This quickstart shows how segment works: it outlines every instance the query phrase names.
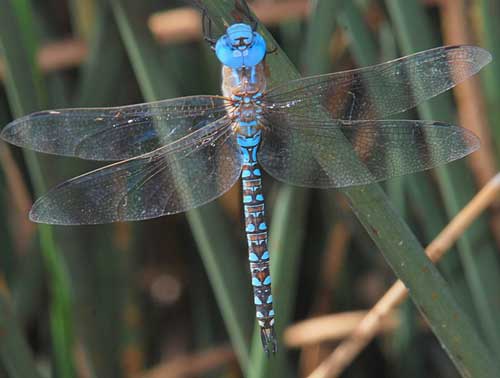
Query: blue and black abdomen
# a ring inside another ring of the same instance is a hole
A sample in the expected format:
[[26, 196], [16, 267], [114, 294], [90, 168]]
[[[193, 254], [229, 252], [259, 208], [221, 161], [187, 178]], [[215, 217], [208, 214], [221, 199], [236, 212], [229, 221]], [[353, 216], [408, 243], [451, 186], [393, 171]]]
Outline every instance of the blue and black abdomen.
[[251, 137], [238, 135], [238, 142], [240, 146], [243, 159], [242, 172], [243, 203], [244, 207], [245, 225], [249, 254], [249, 259], [254, 299], [254, 303], [256, 307], [256, 316], [261, 329], [262, 342], [266, 351], [276, 352], [277, 346], [274, 331], [274, 316], [273, 299], [271, 291], [271, 278], [270, 273], [267, 226], [265, 219], [265, 207], [262, 189], [261, 171], [257, 162], [257, 152], [260, 142], [261, 132], [259, 131]]

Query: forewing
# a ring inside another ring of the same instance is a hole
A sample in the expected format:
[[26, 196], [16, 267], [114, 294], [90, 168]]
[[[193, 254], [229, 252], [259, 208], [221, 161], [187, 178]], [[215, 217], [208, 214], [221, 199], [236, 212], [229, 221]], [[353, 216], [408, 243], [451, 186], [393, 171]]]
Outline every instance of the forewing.
[[78, 108], [37, 112], [15, 120], [6, 126], [0, 136], [12, 144], [42, 152], [60, 155], [72, 156], [92, 160], [116, 161], [130, 158], [153, 151], [165, 145], [183, 137], [226, 115], [226, 106], [222, 97], [210, 96], [194, 96], [114, 108]]
[[142, 220], [185, 211], [206, 203], [220, 196], [230, 188], [238, 178], [241, 170], [241, 160], [238, 146], [229, 122], [226, 118], [213, 123], [185, 138], [147, 154], [107, 166], [67, 181], [56, 187], [36, 201], [29, 216], [34, 222], [65, 225], [96, 224], [120, 221]]
[[[479, 148], [479, 139], [468, 130], [439, 122], [408, 120], [368, 120], [348, 121], [334, 120], [326, 122], [292, 119], [288, 119], [281, 124], [277, 119], [274, 126], [265, 129], [258, 157], [262, 166], [269, 174], [282, 181], [299, 186], [323, 188], [336, 188], [367, 184], [398, 176], [429, 169], [462, 158]], [[336, 148], [342, 139], [347, 139], [351, 144], [360, 161], [364, 164], [366, 169], [359, 169], [359, 164], [343, 157]]]
[[490, 53], [483, 49], [475, 46], [450, 46], [436, 48], [377, 65], [354, 70], [309, 77], [289, 82], [272, 89], [264, 96], [265, 105], [273, 112], [312, 114], [318, 112], [328, 112], [331, 118], [348, 120], [381, 118], [407, 110], [453, 87], [476, 73], [492, 60]]

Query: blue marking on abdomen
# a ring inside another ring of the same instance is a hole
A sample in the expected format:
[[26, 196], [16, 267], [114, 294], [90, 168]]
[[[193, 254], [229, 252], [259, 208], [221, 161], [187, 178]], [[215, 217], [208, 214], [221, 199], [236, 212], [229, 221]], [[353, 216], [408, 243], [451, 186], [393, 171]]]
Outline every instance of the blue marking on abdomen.
[[237, 135], [237, 139], [238, 143], [241, 147], [255, 147], [260, 143], [261, 137], [261, 133], [259, 130], [256, 134], [251, 137], [246, 137], [242, 135]]
[[256, 278], [257, 277], [252, 277], [252, 286], [254, 286], [258, 287], [262, 286], [262, 285], [261, 281]]

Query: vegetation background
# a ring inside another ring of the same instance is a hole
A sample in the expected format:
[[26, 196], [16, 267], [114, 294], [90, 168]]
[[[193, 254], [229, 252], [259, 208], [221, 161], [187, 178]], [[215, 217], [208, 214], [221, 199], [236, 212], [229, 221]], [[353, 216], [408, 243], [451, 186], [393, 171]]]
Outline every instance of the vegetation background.
[[[371, 307], [395, 280], [395, 272], [410, 289], [412, 299], [393, 312], [380, 333], [341, 376], [346, 377], [495, 377], [500, 353], [500, 266], [498, 262], [500, 223], [498, 201], [463, 234], [435, 271], [419, 244], [427, 246], [446, 225], [496, 173], [500, 148], [500, 0], [256, 0], [251, 6], [282, 48], [269, 57], [272, 83], [296, 77], [295, 65], [303, 75], [328, 72], [372, 64], [444, 44], [472, 43], [490, 49], [495, 59], [479, 77], [405, 115], [458, 123], [480, 135], [483, 148], [469, 159], [429, 172], [384, 182], [384, 194], [378, 185], [337, 191], [298, 190], [265, 177], [271, 228], [272, 268], [281, 347], [274, 359], [264, 357], [254, 323], [238, 184], [218, 201], [188, 213], [142, 222], [99, 226], [53, 227], [31, 224], [26, 217], [33, 200], [51, 186], [97, 166], [93, 163], [38, 154], [0, 144], [0, 377], [290, 377], [308, 377], [359, 320], [360, 312]], [[39, 109], [88, 106], [113, 106], [186, 95], [219, 93], [219, 64], [201, 37], [199, 13], [184, 9], [185, 2], [165, 0], [0, 0], [0, 124]], [[238, 13], [233, 0], [202, 0], [218, 31]], [[290, 326], [303, 319], [312, 319], [305, 335], [297, 335]], [[324, 314], [343, 314], [320, 322]], [[425, 321], [414, 303], [427, 315]], [[327, 376], [317, 370], [314, 377]]]

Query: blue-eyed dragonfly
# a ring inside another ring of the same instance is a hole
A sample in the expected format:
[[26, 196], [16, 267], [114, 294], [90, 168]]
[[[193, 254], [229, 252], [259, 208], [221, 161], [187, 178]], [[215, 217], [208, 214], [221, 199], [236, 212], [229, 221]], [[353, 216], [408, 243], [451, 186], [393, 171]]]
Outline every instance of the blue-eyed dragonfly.
[[[298, 79], [266, 89], [266, 42], [253, 26], [238, 22], [228, 27], [224, 35], [212, 43], [216, 55], [222, 64], [222, 96], [194, 96], [113, 108], [84, 108], [43, 111], [17, 119], [5, 127], [0, 136], [12, 144], [42, 152], [114, 163], [62, 183], [37, 200], [31, 209], [30, 218], [35, 222], [64, 225], [97, 224], [120, 221], [142, 220], [182, 212], [200, 206], [221, 196], [241, 177], [246, 232], [256, 315], [260, 328], [264, 350], [275, 352], [277, 345], [274, 329], [275, 316], [272, 297], [264, 204], [260, 166], [274, 178], [293, 185], [318, 188], [335, 188], [367, 184], [397, 176], [424, 170], [464, 157], [478, 148], [479, 139], [466, 129], [435, 121], [380, 119], [409, 109], [453, 87], [476, 73], [492, 59], [488, 52], [476, 46], [452, 46], [436, 48], [370, 67]], [[336, 148], [342, 140], [350, 142], [357, 156], [366, 169], [360, 170], [359, 163], [343, 159]]]

